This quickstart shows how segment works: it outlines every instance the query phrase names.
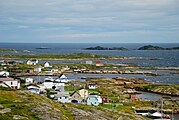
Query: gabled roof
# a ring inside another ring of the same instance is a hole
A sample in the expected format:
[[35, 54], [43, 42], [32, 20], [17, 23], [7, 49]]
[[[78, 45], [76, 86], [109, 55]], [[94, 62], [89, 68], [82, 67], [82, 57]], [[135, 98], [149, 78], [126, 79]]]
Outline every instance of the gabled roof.
[[78, 91], [73, 92], [70, 96], [74, 96], [72, 95], [77, 94], [80, 96], [81, 96]]
[[18, 81], [16, 79], [9, 77], [2, 77], [1, 75], [0, 80], [1, 81]]
[[88, 98], [92, 98], [97, 100], [98, 102], [97, 95], [88, 95]]
[[62, 96], [69, 97], [70, 96], [68, 92], [60, 92], [54, 96], [59, 97], [64, 97]]
[[0, 81], [1, 86], [3, 83], [6, 87], [11, 88], [11, 87], [4, 82], [2, 81]]
[[35, 62], [39, 60], [33, 59], [30, 61]]
[[63, 76], [65, 74], [61, 74], [60, 73], [59, 78]]
[[96, 85], [96, 83], [89, 83], [88, 86], [92, 85]]

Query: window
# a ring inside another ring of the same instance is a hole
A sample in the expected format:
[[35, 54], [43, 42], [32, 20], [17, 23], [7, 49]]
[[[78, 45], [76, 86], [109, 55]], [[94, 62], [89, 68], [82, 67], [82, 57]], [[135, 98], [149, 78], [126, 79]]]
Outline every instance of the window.
[[13, 85], [13, 82], [11, 82], [11, 85]]

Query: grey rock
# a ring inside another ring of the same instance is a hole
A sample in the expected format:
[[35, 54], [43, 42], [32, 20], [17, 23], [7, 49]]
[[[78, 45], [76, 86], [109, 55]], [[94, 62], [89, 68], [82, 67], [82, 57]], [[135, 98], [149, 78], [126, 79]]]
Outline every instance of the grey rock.
[[4, 105], [3, 107], [0, 103], [0, 109], [3, 109], [4, 107]]
[[18, 115], [14, 115], [13, 118], [14, 120], [27, 119], [29, 118], [22, 116]]
[[11, 109], [9, 108], [5, 108], [1, 110], [0, 109], [0, 113], [4, 114], [5, 113], [11, 112]]

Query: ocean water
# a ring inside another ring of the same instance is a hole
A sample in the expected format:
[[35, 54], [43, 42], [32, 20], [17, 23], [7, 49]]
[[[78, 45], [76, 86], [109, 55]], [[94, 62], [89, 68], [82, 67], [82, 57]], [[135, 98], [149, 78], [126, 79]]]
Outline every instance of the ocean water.
[[[140, 66], [166, 66], [175, 67], [179, 66], [179, 50], [135, 50], [145, 45], [155, 45], [163, 47], [175, 47], [179, 46], [179, 43], [167, 43], [163, 44], [139, 43], [0, 43], [0, 48], [8, 48], [22, 50], [27, 50], [31, 52], [27, 53], [14, 53], [17, 54], [51, 54], [49, 53], [57, 54], [76, 53], [87, 53], [102, 54], [116, 56], [136, 57], [151, 58], [160, 58], [160, 60], [121, 60], [105, 61], [109, 63], [114, 63], [118, 64], [123, 63], [133, 63]], [[129, 51], [110, 50], [84, 50], [84, 48], [98, 46], [111, 47], [125, 47], [129, 49]], [[51, 49], [35, 49], [39, 47], [47, 47]]]
[[[31, 52], [25, 53], [13, 53], [14, 54], [56, 54], [77, 53], [87, 53], [100, 54], [116, 56], [136, 57], [151, 58], [161, 58], [158, 60], [101, 60], [102, 62], [107, 63], [113, 63], [117, 64], [124, 63], [131, 63], [135, 64], [139, 66], [150, 66], [167, 67], [165, 66], [174, 67], [179, 67], [179, 50], [135, 50], [145, 45], [154, 45], [164, 47], [175, 47], [179, 46], [179, 43], [156, 44], [142, 43], [109, 43], [111, 44], [103, 43], [0, 43], [0, 48], [8, 48], [22, 50], [27, 50]], [[118, 75], [116, 76], [131, 77], [137, 77], [141, 78], [146, 79], [146, 81], [158, 83], [162, 83], [179, 84], [179, 75], [175, 74], [176, 75], [170, 74], [168, 74], [172, 71], [167, 71], [167, 73], [166, 73], [161, 76], [156, 76], [134, 75]], [[83, 50], [85, 49], [83, 48], [99, 46], [110, 47], [125, 47], [129, 49], [129, 51], [110, 50]], [[59, 64], [68, 63], [77, 63], [86, 62], [83, 60], [59, 60], [57, 61], [51, 60], [50, 63], [61, 63]], [[47, 47], [51, 49], [35, 49], [39, 47]], [[45, 63], [45, 59], [44, 61], [40, 61], [41, 63]], [[161, 72], [159, 71], [153, 71], [156, 72]], [[8, 54], [12, 54], [12, 53], [8, 53]], [[109, 77], [112, 75], [108, 75]]]

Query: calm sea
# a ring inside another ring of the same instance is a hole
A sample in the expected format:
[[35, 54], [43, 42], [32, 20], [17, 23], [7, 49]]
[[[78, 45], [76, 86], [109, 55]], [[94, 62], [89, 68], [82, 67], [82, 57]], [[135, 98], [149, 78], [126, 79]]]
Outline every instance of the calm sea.
[[[102, 54], [116, 56], [136, 57], [153, 58], [160, 58], [160, 60], [115, 60], [101, 61], [103, 62], [119, 64], [122, 63], [133, 63], [139, 66], [156, 66], [163, 67], [161, 66], [179, 67], [179, 50], [135, 50], [145, 45], [154, 45], [164, 47], [175, 47], [179, 46], [179, 43], [165, 43], [161, 44], [151, 43], [122, 43], [82, 43], [0, 43], [0, 48], [8, 48], [22, 50], [27, 50], [31, 52], [27, 53], [14, 53], [17, 54], [46, 54], [51, 53], [56, 54], [77, 53], [87, 53]], [[147, 81], [159, 83], [164, 83], [179, 84], [179, 75], [175, 75], [169, 74], [171, 71], [164, 72], [162, 71], [155, 71], [164, 75], [161, 76], [153, 77], [154, 76], [135, 75], [124, 75], [125, 78], [126, 77], [139, 77], [147, 80]], [[113, 47], [125, 47], [129, 49], [129, 51], [109, 50], [111, 51], [105, 50], [84, 50], [84, 48], [89, 47], [96, 47], [94, 46]], [[83, 61], [78, 60], [74, 61], [66, 60], [64, 61], [48, 61], [51, 63], [67, 63], [74, 62], [78, 63], [81, 62], [85, 62]], [[39, 47], [47, 47], [51, 49], [35, 49]], [[46, 61], [41, 61], [42, 63]]]
[[[179, 66], [179, 50], [156, 50], [158, 51], [150, 50], [135, 50], [145, 45], [149, 45], [149, 43], [102, 43], [0, 43], [0, 48], [9, 48], [13, 49], [26, 50], [31, 51], [27, 54], [42, 54], [53, 53], [57, 54], [76, 53], [87, 53], [102, 54], [119, 56], [136, 57], [155, 58], [160, 58], [160, 60], [128, 60], [122, 61], [124, 60], [114, 61], [108, 61], [106, 62], [123, 63], [134, 63], [140, 66], [167, 66], [174, 67]], [[111, 50], [110, 51], [106, 50], [101, 50], [103, 51], [97, 50], [85, 50], [83, 49], [87, 47], [91, 47], [98, 46], [96, 45], [107, 47], [125, 47], [131, 50], [127, 51]], [[163, 47], [174, 47], [179, 46], [179, 43], [168, 43], [158, 44], [150, 43], [150, 45], [155, 45]], [[35, 49], [39, 47], [47, 47], [51, 49]], [[15, 53], [18, 54], [23, 54], [21, 53]]]

